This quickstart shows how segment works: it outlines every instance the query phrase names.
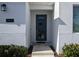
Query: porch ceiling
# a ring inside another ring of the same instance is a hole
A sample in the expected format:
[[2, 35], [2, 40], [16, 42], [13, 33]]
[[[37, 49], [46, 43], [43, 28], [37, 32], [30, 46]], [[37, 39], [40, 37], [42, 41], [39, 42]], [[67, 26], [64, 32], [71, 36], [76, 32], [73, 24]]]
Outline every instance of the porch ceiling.
[[29, 2], [29, 4], [35, 5], [33, 4], [37, 5], [35, 4], [40, 5], [53, 5], [55, 3], [53, 2]]
[[30, 10], [53, 10], [54, 2], [29, 2], [30, 8]]

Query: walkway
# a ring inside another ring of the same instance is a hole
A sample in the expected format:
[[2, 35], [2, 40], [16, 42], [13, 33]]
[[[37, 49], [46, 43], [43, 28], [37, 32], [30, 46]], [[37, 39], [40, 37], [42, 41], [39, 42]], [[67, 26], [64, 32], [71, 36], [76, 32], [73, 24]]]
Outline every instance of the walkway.
[[54, 55], [53, 51], [51, 49], [48, 45], [44, 44], [38, 44], [40, 43], [36, 44], [33, 46], [32, 57], [53, 57]]

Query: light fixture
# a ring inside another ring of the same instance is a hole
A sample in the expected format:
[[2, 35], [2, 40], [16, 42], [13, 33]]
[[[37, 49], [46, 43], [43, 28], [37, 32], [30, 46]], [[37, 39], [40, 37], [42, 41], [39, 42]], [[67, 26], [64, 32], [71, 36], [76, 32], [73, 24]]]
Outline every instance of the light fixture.
[[1, 4], [1, 11], [7, 11], [7, 7], [6, 4]]

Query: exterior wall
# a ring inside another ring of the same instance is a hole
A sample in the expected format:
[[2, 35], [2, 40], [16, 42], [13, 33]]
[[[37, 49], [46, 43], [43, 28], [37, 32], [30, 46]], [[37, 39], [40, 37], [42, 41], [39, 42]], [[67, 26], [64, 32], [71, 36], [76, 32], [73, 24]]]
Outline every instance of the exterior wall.
[[59, 16], [61, 17], [59, 17], [61, 21], [61, 22], [58, 28], [59, 32], [59, 50], [61, 54], [62, 50], [62, 46], [63, 47], [66, 42], [66, 44], [75, 43], [79, 43], [79, 33], [73, 33], [73, 4], [79, 4], [79, 3], [74, 2], [76, 3], [70, 2], [60, 2], [59, 7]]
[[52, 39], [52, 45], [56, 52], [58, 53], [59, 51], [59, 33], [58, 29], [60, 20], [59, 19], [59, 2], [55, 2], [54, 9], [54, 14], [53, 12], [54, 16], [52, 16], [53, 18], [53, 22], [52, 26], [53, 25], [52, 29], [53, 33], [52, 31], [53, 36], [52, 34], [53, 41]]
[[[29, 15], [28, 11], [29, 13], [28, 7], [28, 3], [21, 2], [23, 3], [17, 2], [5, 2], [5, 3], [7, 6], [7, 11], [6, 12], [0, 11], [0, 45], [3, 45], [8, 44], [6, 45], [11, 44], [21, 45], [27, 47], [28, 47], [28, 42], [27, 38], [28, 40], [27, 34], [29, 34], [25, 32], [29, 30], [25, 30], [27, 29], [26, 23], [29, 23], [27, 22], [29, 18], [30, 17], [26, 15]], [[6, 18], [14, 18], [14, 22], [12, 23], [8, 23], [6, 22]], [[2, 3], [4, 2], [0, 2], [0, 6]]]
[[35, 18], [36, 14], [47, 14], [47, 42], [51, 42], [52, 38], [52, 15], [51, 11], [43, 10], [31, 10], [31, 40], [32, 42], [36, 42], [36, 16]]
[[[78, 37], [79, 39], [79, 33], [73, 33], [73, 4], [79, 4], [79, 3], [75, 2], [76, 3], [70, 2], [63, 2], [57, 3], [56, 1], [54, 8], [54, 20], [52, 21], [53, 18], [52, 13], [51, 11], [46, 11], [45, 9], [42, 11], [38, 10], [40, 11], [31, 11], [31, 22], [30, 19], [30, 12], [28, 3], [23, 3], [25, 2], [21, 3], [20, 2], [14, 3], [13, 2], [9, 3], [7, 1], [6, 5], [7, 3], [7, 7], [8, 7], [6, 12], [4, 12], [0, 11], [0, 45], [11, 44], [22, 45], [26, 47], [29, 47], [30, 43], [30, 39], [31, 39], [31, 41], [35, 42], [36, 40], [35, 41], [36, 37], [36, 31], [35, 27], [36, 29], [35, 25], [36, 27], [35, 21], [36, 23], [35, 16], [37, 14], [46, 14], [48, 15], [47, 24], [47, 41], [50, 42], [52, 41], [52, 44], [55, 49], [58, 52], [56, 53], [61, 53], [62, 51], [62, 47], [63, 47], [66, 42], [66, 44], [75, 43], [79, 43]], [[8, 23], [4, 20], [6, 20], [6, 18], [14, 18], [14, 21], [16, 22], [12, 23]], [[0, 2], [0, 6], [2, 3], [3, 2]], [[30, 38], [30, 33], [31, 33], [31, 37]], [[48, 8], [51, 9], [52, 11], [52, 8]], [[31, 25], [31, 28], [30, 27]], [[31, 29], [31, 32], [30, 31]], [[51, 40], [52, 39], [54, 40]]]

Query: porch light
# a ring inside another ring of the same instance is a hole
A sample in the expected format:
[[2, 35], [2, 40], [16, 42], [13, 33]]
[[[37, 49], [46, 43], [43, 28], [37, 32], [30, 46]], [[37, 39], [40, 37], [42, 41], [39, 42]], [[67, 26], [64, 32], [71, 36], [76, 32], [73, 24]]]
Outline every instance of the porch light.
[[7, 7], [6, 4], [1, 4], [1, 11], [7, 11]]

